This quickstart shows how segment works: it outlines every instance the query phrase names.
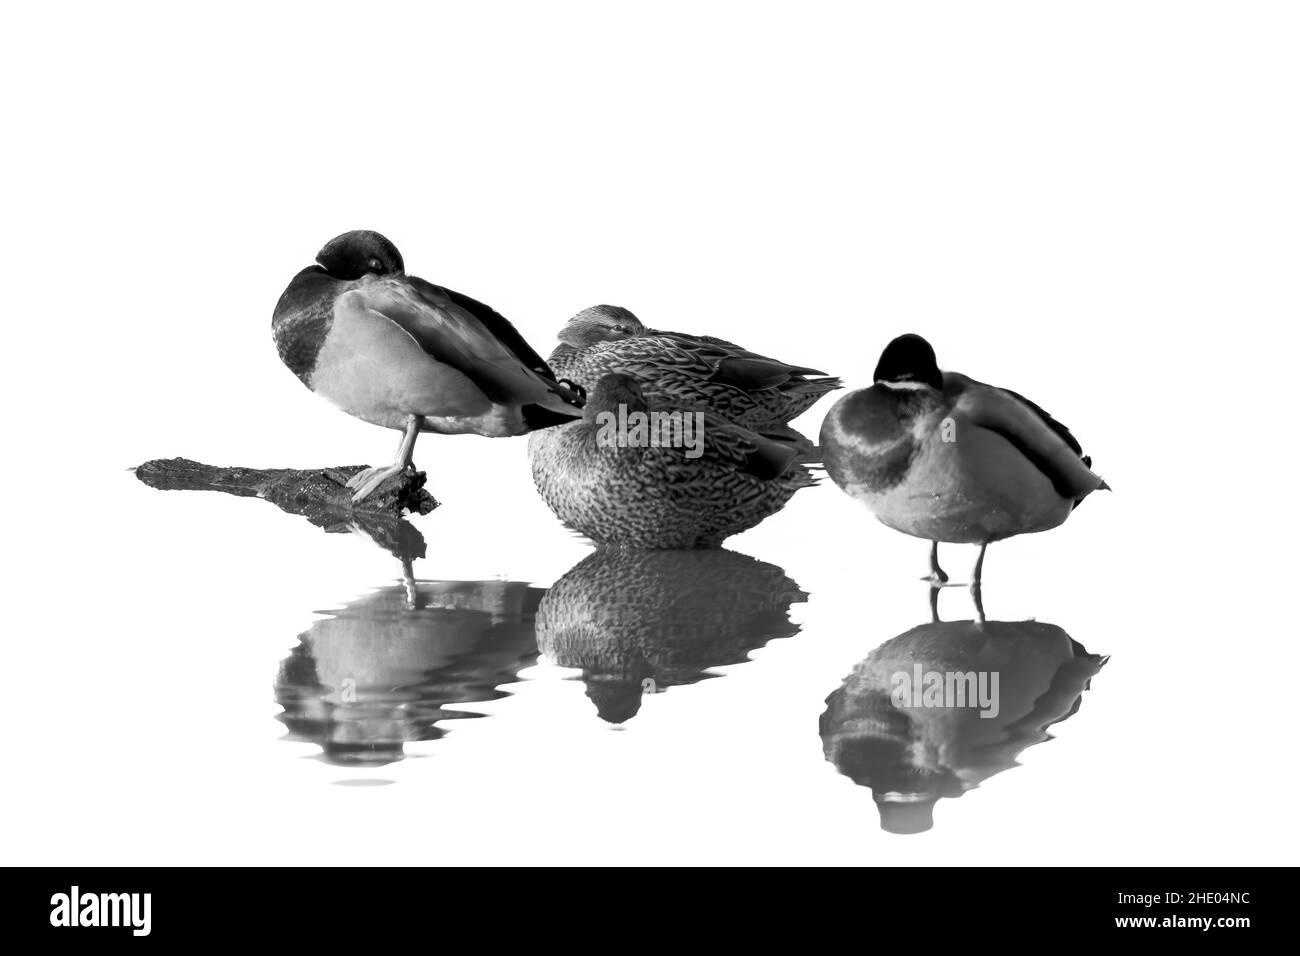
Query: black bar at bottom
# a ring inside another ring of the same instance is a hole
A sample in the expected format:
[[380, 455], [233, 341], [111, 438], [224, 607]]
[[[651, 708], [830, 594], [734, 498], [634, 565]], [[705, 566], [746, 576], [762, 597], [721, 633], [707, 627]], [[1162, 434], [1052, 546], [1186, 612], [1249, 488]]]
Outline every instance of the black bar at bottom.
[[385, 933], [410, 934], [510, 945], [510, 935], [563, 945], [566, 929], [599, 927], [653, 944], [670, 945], [677, 934], [724, 933], [728, 947], [753, 933], [771, 944], [777, 931], [812, 945], [826, 934], [858, 936], [862, 945], [894, 939], [899, 945], [939, 941], [1010, 940], [1107, 936], [1178, 942], [1198, 936], [1232, 946], [1254, 931], [1286, 932], [1290, 925], [1286, 888], [1294, 882], [1289, 869], [1131, 868], [1127, 869], [881, 868], [845, 873], [792, 872], [776, 876], [737, 869], [723, 878], [686, 870], [653, 869], [614, 876], [571, 869], [560, 875], [437, 869], [237, 868], [9, 868], [0, 907], [6, 930], [92, 944], [153, 939], [207, 943], [285, 941], [336, 945], [351, 938], [383, 945]]

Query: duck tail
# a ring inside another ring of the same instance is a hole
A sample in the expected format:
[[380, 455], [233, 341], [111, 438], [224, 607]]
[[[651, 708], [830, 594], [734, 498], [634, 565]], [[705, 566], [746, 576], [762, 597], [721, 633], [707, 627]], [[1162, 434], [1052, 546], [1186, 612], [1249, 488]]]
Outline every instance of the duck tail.
[[546, 388], [546, 393], [542, 399], [543, 404], [561, 413], [570, 407], [579, 415], [586, 402], [586, 392], [584, 388], [566, 379], [556, 379], [547, 367], [535, 369], [534, 373]]
[[562, 398], [565, 402], [580, 408], [585, 406], [587, 395], [586, 389], [581, 385], [566, 378], [559, 378], [554, 381], [551, 387], [551, 391]]
[[808, 386], [814, 387], [820, 392], [825, 392], [842, 388], [845, 384], [840, 377], [824, 376], [807, 379], [804, 384]]
[[787, 484], [797, 490], [803, 488], [817, 486], [825, 476], [824, 472], [799, 464], [792, 465], [783, 477]]
[[582, 413], [580, 409], [566, 407], [562, 412], [550, 407], [538, 404], [525, 404], [520, 407], [525, 429], [530, 432], [565, 424], [578, 420]]
[[[1106, 481], [1098, 477], [1098, 486], [1092, 490], [1100, 491], [1111, 491], [1112, 489]], [[1071, 509], [1072, 511], [1078, 507], [1092, 491], [1090, 490], [1075, 498], [1073, 505]], [[1087, 461], [1086, 457], [1084, 460]]]
[[540, 401], [522, 405], [521, 410], [526, 430], [533, 431], [567, 423], [581, 417], [586, 398], [585, 389], [569, 381], [543, 375], [539, 369], [536, 373], [546, 386], [547, 390]]
[[792, 445], [754, 434], [753, 448], [746, 457], [746, 469], [751, 475], [765, 481], [770, 481], [781, 477], [788, 471], [793, 469], [798, 450]]
[[817, 378], [803, 378], [793, 379], [787, 384], [781, 387], [782, 393], [788, 395], [811, 396], [815, 399], [830, 392], [843, 387], [842, 379], [835, 377], [819, 377]]
[[795, 449], [794, 462], [804, 464], [819, 464], [822, 460], [822, 453], [820, 447], [808, 438], [789, 425], [775, 424], [756, 429], [758, 433], [764, 437], [783, 444], [789, 445]]

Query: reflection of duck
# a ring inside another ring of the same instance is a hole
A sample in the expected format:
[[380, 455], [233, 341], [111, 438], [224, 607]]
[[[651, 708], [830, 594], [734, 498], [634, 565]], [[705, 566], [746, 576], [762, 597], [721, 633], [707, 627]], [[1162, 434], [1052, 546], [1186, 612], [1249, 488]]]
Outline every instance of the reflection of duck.
[[[1073, 715], [1104, 658], [1089, 653], [1058, 626], [1035, 622], [964, 622], [923, 624], [883, 644], [857, 665], [842, 687], [830, 695], [820, 726], [826, 757], [857, 784], [871, 788], [880, 813], [882, 829], [896, 833], [917, 833], [931, 828], [934, 804], [942, 797], [955, 797], [1014, 764], [1023, 749], [1050, 738], [1046, 728]], [[976, 691], [964, 704], [950, 692], [940, 698], [939, 681], [957, 674], [975, 674], [974, 684], [953, 679], [949, 687]], [[981, 687], [989, 694], [981, 702], [978, 691]], [[925, 687], [935, 691], [927, 700]]]
[[559, 666], [583, 669], [582, 678], [601, 718], [611, 723], [623, 723], [637, 714], [643, 693], [705, 680], [707, 668], [743, 662], [753, 650], [776, 638], [792, 636], [801, 629], [787, 618], [791, 604], [804, 601], [808, 596], [778, 567], [726, 550], [680, 551], [598, 550], [578, 563], [545, 593], [537, 615], [538, 649]]
[[444, 708], [448, 705], [503, 697], [496, 685], [510, 682], [537, 657], [533, 620], [543, 589], [511, 581], [455, 582], [423, 581], [376, 590], [311, 625], [282, 666], [276, 682], [276, 699], [285, 708], [279, 719], [290, 729], [290, 739], [309, 740], [323, 746], [325, 759], [335, 763], [377, 765], [401, 759], [405, 741], [438, 739], [444, 731], [435, 726], [439, 721], [475, 715]]
[[652, 401], [678, 407], [711, 409], [731, 421], [759, 431], [768, 426], [787, 423], [811, 407], [822, 395], [842, 386], [840, 380], [810, 368], [796, 366], [748, 351], [722, 339], [647, 329], [629, 310], [615, 306], [597, 305], [572, 317], [559, 334], [560, 342], [548, 360], [554, 373], [590, 390], [606, 373], [621, 372], [636, 378]]
[[598, 543], [671, 549], [719, 546], [725, 538], [751, 528], [781, 509], [799, 489], [816, 483], [807, 467], [796, 462], [803, 449], [794, 442], [762, 436], [713, 414], [649, 406], [636, 379], [619, 373], [604, 376], [591, 392], [582, 420], [533, 434], [528, 446], [532, 475], [545, 502], [566, 525]]

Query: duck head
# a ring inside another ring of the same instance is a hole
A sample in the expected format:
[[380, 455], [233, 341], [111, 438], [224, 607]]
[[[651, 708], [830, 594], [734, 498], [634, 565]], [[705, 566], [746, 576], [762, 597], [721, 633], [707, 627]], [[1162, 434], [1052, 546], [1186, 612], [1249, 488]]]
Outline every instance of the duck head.
[[399, 251], [387, 238], [376, 232], [368, 230], [354, 230], [338, 236], [328, 242], [316, 256], [316, 260], [332, 278], [348, 281], [358, 280], [367, 274], [383, 276], [404, 273], [404, 263]]
[[889, 343], [882, 353], [874, 373], [874, 381], [878, 383], [920, 383], [942, 390], [943, 386], [943, 376], [938, 366], [934, 350], [926, 340], [918, 335], [909, 333], [896, 338]]
[[561, 331], [558, 337], [561, 342], [575, 348], [585, 348], [599, 343], [629, 338], [645, 333], [645, 328], [635, 315], [625, 308], [608, 305], [597, 305], [582, 311], [569, 320]]
[[629, 412], [648, 411], [649, 407], [639, 383], [629, 375], [618, 373], [611, 373], [602, 377], [588, 395], [584, 410], [584, 419], [589, 422], [597, 422], [596, 416], [602, 412], [618, 413], [621, 405]]

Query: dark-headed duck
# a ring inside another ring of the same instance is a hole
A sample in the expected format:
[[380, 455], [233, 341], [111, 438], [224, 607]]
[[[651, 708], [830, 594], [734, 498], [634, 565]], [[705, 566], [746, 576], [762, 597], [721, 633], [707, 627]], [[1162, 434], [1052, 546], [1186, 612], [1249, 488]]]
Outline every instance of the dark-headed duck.
[[273, 334], [281, 359], [311, 390], [363, 421], [404, 432], [396, 460], [389, 466], [366, 469], [349, 480], [354, 503], [364, 499], [389, 478], [410, 467], [415, 439], [421, 431], [496, 437], [517, 435], [576, 419], [582, 416], [582, 390], [566, 387], [505, 318], [487, 306], [464, 295], [406, 274], [403, 259], [395, 246], [378, 232], [359, 230], [342, 234], [325, 245], [312, 265], [296, 275], [279, 300], [273, 316]]
[[948, 581], [938, 562], [938, 542], [980, 544], [980, 550], [970, 586], [978, 588], [985, 549], [990, 542], [1058, 527], [1086, 495], [1109, 486], [1091, 470], [1091, 462], [1069, 430], [1028, 399], [1008, 390], [991, 387], [954, 372], [939, 370], [933, 349], [921, 336], [909, 334], [895, 339], [884, 350], [875, 371], [875, 384], [842, 397], [829, 411], [820, 433], [826, 471], [840, 488], [871, 510], [882, 523], [899, 531], [931, 541], [931, 578], [936, 584]]

